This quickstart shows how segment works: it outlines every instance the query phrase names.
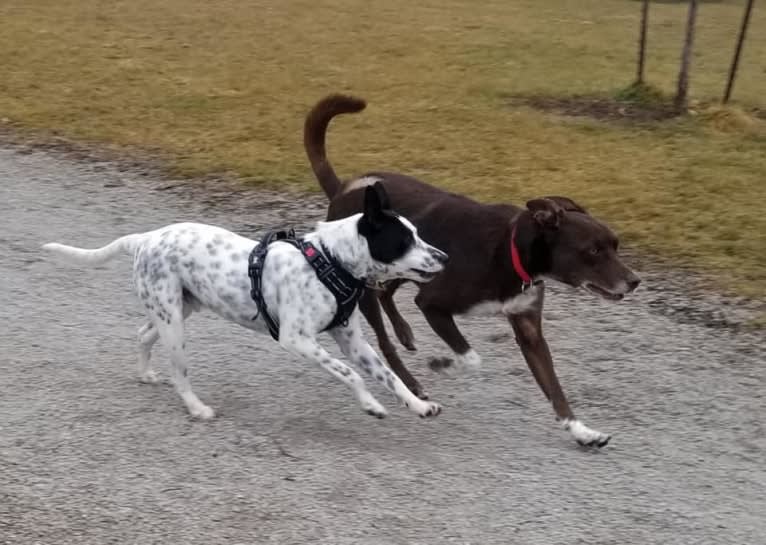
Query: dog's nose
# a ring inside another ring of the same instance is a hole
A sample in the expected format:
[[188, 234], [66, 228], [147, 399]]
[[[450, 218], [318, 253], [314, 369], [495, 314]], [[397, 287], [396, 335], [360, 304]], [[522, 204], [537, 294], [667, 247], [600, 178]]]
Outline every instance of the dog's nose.
[[633, 277], [632, 279], [627, 282], [629, 289], [630, 292], [634, 292], [641, 282], [641, 280], [637, 277]]
[[443, 265], [447, 263], [449, 261], [449, 257], [446, 253], [441, 251], [437, 249], [434, 249], [431, 253], [434, 258], [438, 262]]

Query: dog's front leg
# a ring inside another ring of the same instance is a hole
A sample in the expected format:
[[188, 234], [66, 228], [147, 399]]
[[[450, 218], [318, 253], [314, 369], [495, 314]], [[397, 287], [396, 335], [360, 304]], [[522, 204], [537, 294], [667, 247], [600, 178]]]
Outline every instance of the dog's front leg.
[[356, 365], [361, 368], [396, 396], [399, 401], [412, 411], [422, 417], [429, 417], [438, 415], [441, 411], [440, 405], [436, 403], [422, 400], [412, 393], [397, 375], [390, 369], [386, 367], [369, 344], [364, 340], [359, 318], [359, 312], [355, 311], [351, 317], [347, 326], [336, 328], [330, 332], [344, 354]]
[[370, 325], [373, 329], [378, 340], [378, 345], [391, 368], [413, 393], [421, 399], [428, 399], [428, 394], [419, 382], [415, 379], [404, 365], [399, 356], [396, 348], [391, 341], [386, 330], [381, 313], [381, 308], [377, 296], [373, 290], [366, 290], [359, 302], [359, 307]]
[[402, 345], [409, 351], [417, 351], [414, 342], [414, 336], [411, 327], [398, 310], [394, 300], [394, 295], [397, 290], [405, 281], [403, 280], [395, 280], [387, 283], [383, 289], [378, 295], [379, 300], [384, 311], [390, 320], [396, 335]]
[[550, 350], [542, 332], [542, 312], [544, 297], [544, 291], [541, 287], [536, 301], [532, 308], [520, 314], [512, 314], [508, 317], [514, 331], [516, 340], [531, 371], [540, 388], [552, 404], [558, 420], [562, 423], [565, 430], [569, 431], [578, 443], [585, 446], [604, 446], [610, 441], [610, 435], [589, 428], [576, 418], [570, 407], [556, 374], [554, 367]]
[[384, 408], [367, 389], [364, 381], [359, 374], [347, 365], [331, 356], [314, 338], [301, 333], [300, 328], [292, 328], [283, 324], [280, 333], [279, 343], [290, 352], [317, 364], [352, 389], [364, 411], [378, 418], [383, 418], [388, 414]]

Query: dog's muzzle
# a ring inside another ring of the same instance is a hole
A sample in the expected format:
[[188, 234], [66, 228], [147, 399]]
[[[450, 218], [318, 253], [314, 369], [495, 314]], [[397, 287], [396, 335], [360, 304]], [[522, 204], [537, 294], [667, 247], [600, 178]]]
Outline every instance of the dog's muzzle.
[[429, 251], [430, 256], [440, 264], [445, 266], [449, 260], [449, 255], [444, 252], [435, 248], [431, 248]]

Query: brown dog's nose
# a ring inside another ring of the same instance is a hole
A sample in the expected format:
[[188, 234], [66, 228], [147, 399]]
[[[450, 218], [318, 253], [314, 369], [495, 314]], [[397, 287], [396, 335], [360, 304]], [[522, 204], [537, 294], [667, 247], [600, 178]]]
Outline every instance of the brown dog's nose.
[[633, 279], [629, 280], [628, 283], [629, 291], [632, 292], [638, 287], [641, 282], [641, 280], [637, 277], [633, 277]]

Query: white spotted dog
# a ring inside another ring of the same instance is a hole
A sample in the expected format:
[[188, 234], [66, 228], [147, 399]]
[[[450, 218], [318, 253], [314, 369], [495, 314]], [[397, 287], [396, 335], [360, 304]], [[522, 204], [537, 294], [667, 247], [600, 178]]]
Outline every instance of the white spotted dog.
[[[193, 223], [179, 223], [145, 233], [126, 235], [99, 249], [89, 250], [53, 243], [42, 247], [78, 265], [95, 265], [103, 263], [122, 253], [133, 255], [133, 275], [136, 289], [149, 320], [139, 331], [138, 373], [141, 382], [156, 382], [157, 378], [150, 365], [150, 352], [159, 337], [169, 348], [173, 382], [192, 416], [209, 420], [215, 413], [194, 394], [187, 373], [187, 362], [184, 352], [184, 319], [204, 307], [249, 329], [266, 333], [269, 320], [278, 324], [278, 341], [285, 349], [317, 364], [351, 388], [365, 411], [379, 418], [386, 416], [386, 411], [367, 389], [363, 380], [354, 370], [328, 353], [316, 338], [335, 320], [339, 303], [301, 251], [294, 245], [282, 240], [271, 242], [263, 259], [259, 293], [267, 313], [266, 319], [252, 296], [249, 258], [259, 243], [218, 227]], [[396, 278], [427, 282], [443, 269], [448, 255], [422, 241], [411, 222], [391, 211], [382, 184], [366, 190], [364, 212], [338, 221], [322, 222], [302, 239], [354, 277], [375, 285]], [[328, 331], [345, 356], [395, 395], [406, 406], [421, 417], [435, 416], [442, 410], [438, 404], [418, 399], [382, 361], [363, 337], [356, 302], [348, 319]]]

